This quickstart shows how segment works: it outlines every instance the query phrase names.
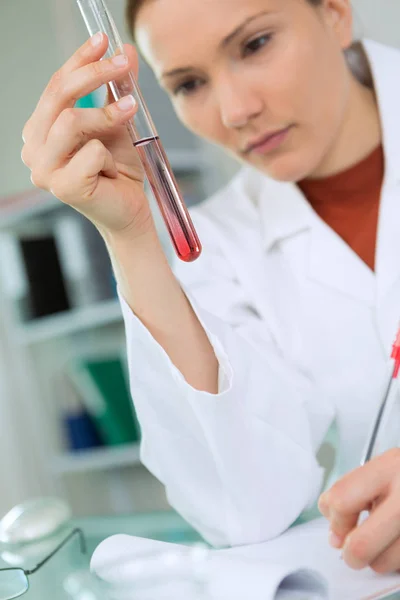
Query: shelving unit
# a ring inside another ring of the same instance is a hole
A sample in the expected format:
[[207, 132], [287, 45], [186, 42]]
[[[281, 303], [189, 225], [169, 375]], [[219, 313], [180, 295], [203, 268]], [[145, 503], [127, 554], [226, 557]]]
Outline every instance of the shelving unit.
[[43, 342], [82, 331], [115, 323], [122, 321], [122, 314], [119, 301], [116, 299], [103, 302], [96, 305], [73, 310], [55, 315], [38, 319], [35, 322], [19, 325], [17, 331], [17, 339], [19, 344], [23, 346], [31, 346]]
[[[138, 508], [168, 508], [162, 488], [140, 463], [140, 449], [138, 444], [97, 448], [73, 452], [65, 449], [64, 434], [61, 430], [58, 397], [64, 393], [59, 387], [54, 388], [53, 378], [71, 356], [82, 350], [82, 343], [97, 351], [98, 346], [105, 351], [125, 348], [122, 312], [117, 297], [28, 321], [22, 320], [11, 298], [3, 297], [2, 316], [6, 326], [10, 343], [10, 356], [27, 399], [26, 418], [28, 422], [37, 421], [30, 431], [37, 449], [35, 457], [33, 450], [31, 459], [42, 466], [42, 481], [41, 494], [59, 494], [69, 500], [76, 514], [90, 514], [94, 501], [98, 505], [103, 502], [104, 508], [98, 510], [115, 513], [136, 510], [138, 505], [134, 497], [136, 489], [142, 499]], [[17, 235], [28, 233], [39, 225], [57, 220], [60, 211], [74, 213], [72, 209], [64, 205], [50, 194], [33, 188], [25, 193], [0, 200], [0, 235], [5, 232]], [[200, 150], [186, 149], [172, 149], [167, 147], [167, 153], [176, 176], [201, 178], [207, 163]], [[159, 217], [155, 219], [163, 243], [170, 244], [166, 237], [166, 231]], [[167, 255], [172, 249], [165, 247]], [[74, 496], [79, 504], [74, 505]], [[156, 205], [152, 199], [152, 209]]]
[[128, 467], [140, 464], [140, 447], [137, 443], [131, 445], [100, 448], [78, 452], [74, 454], [68, 453], [61, 455], [55, 457], [52, 462], [52, 470], [58, 476], [75, 473], [81, 473], [99, 470], [102, 471], [124, 467]]
[[[91, 514], [95, 504], [98, 511], [111, 512], [122, 505], [128, 509], [129, 494], [138, 492], [141, 499], [137, 505], [133, 499], [131, 508], [143, 506], [144, 502], [161, 504], [162, 486], [156, 487], [155, 481], [138, 463], [138, 451], [134, 448], [106, 448], [79, 455], [67, 452], [60, 420], [67, 385], [57, 378], [58, 373], [75, 352], [96, 349], [115, 352], [125, 346], [121, 309], [116, 298], [28, 322], [24, 311], [26, 295], [19, 288], [16, 293], [18, 273], [14, 270], [14, 289], [3, 284], [0, 271], [0, 314], [1, 338], [5, 356], [4, 379], [7, 385], [2, 389], [10, 415], [3, 421], [18, 449], [10, 459], [10, 471], [17, 473], [11, 480], [16, 496], [51, 494], [59, 492], [69, 499], [76, 515]], [[18, 106], [6, 124], [8, 138], [11, 142], [3, 178], [3, 190], [20, 190], [25, 184], [27, 192], [0, 197], [0, 234], [25, 235], [45, 228], [63, 212], [72, 211], [50, 194], [29, 185], [29, 173], [20, 158], [22, 126], [35, 108], [45, 83], [87, 38], [87, 32], [78, 9], [61, 2], [41, 0], [27, 20], [41, 24], [40, 39], [41, 51], [39, 69], [34, 73], [26, 70], [30, 85], [22, 85]], [[140, 85], [173, 169], [177, 175], [181, 174], [189, 205], [201, 185], [208, 186], [210, 164], [214, 159], [179, 122], [163, 91], [159, 87], [149, 68], [141, 61], [140, 70]], [[29, 32], [21, 28], [18, 36], [21, 40], [16, 59], [23, 67], [33, 39]], [[114, 0], [112, 10], [118, 29], [124, 31], [124, 0]], [[119, 475], [121, 498], [123, 488], [128, 492], [120, 503], [111, 501], [104, 489], [113, 487]], [[6, 32], [16, 29], [10, 26], [18, 12], [5, 22]], [[129, 477], [134, 477], [134, 485], [130, 487]], [[104, 487], [97, 486], [96, 478]], [[59, 7], [65, 10], [60, 16]]]

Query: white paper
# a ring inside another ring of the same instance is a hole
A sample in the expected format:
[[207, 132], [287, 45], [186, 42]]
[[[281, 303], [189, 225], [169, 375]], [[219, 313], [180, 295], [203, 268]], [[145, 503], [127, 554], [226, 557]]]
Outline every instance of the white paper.
[[258, 545], [219, 551], [227, 555], [242, 556], [249, 559], [271, 561], [284, 564], [290, 569], [295, 570], [300, 564], [307, 568], [314, 569], [326, 579], [328, 583], [331, 600], [376, 600], [400, 589], [400, 574], [395, 574], [386, 576], [378, 575], [368, 568], [361, 571], [355, 571], [346, 566], [341, 557], [341, 552], [330, 547], [328, 543], [328, 525], [326, 519], [318, 519], [310, 523], [293, 528], [278, 538], [269, 542]]
[[[117, 600], [129, 600], [133, 598], [140, 600], [162, 600], [170, 598], [190, 600], [371, 600], [377, 600], [400, 589], [400, 575], [379, 576], [370, 569], [355, 571], [346, 566], [338, 551], [331, 548], [328, 543], [328, 524], [323, 518], [310, 523], [293, 528], [278, 538], [262, 544], [225, 550], [212, 550], [207, 567], [209, 585], [207, 596], [190, 589], [188, 582], [180, 581], [179, 576], [172, 580], [166, 570], [165, 585], [157, 588], [157, 593], [149, 589], [132, 593], [132, 587], [135, 582], [135, 569], [141, 557], [169, 553], [173, 556], [186, 553], [188, 547], [124, 535], [114, 536], [102, 542], [93, 555], [91, 566], [99, 578], [110, 586], [125, 587], [125, 595], [116, 593], [110, 597]], [[155, 573], [159, 576], [159, 562], [154, 558]]]

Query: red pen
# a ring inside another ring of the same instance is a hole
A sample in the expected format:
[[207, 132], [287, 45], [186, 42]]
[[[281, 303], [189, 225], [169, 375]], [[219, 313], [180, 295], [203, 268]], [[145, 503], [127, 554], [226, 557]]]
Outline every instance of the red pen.
[[399, 327], [392, 349], [391, 357], [394, 361], [393, 369], [387, 388], [377, 415], [371, 435], [360, 466], [362, 466], [371, 459], [381, 423], [385, 410], [391, 391], [393, 383], [397, 378], [400, 370], [400, 329]]

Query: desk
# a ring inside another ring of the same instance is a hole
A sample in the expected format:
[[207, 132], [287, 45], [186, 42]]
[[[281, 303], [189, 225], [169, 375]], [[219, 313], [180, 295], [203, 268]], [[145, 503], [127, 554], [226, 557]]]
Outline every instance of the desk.
[[[89, 569], [89, 563], [91, 555], [100, 542], [113, 534], [124, 533], [169, 542], [187, 544], [198, 542], [201, 538], [180, 516], [173, 512], [160, 512], [148, 514], [138, 514], [127, 516], [93, 517], [75, 519], [71, 524], [71, 528], [78, 527], [83, 530], [87, 544], [87, 556], [81, 555], [78, 538], [72, 540], [56, 555], [36, 573], [30, 576], [30, 590], [20, 599], [27, 600], [82, 600], [103, 600], [97, 596], [93, 599], [88, 595], [72, 595], [67, 590], [75, 585], [75, 581], [86, 580]], [[0, 561], [0, 567], [9, 567], [10, 565]]]
[[[107, 600], [99, 594], [95, 595], [89, 591], [85, 595], [76, 593], [72, 595], [71, 590], [77, 582], [89, 581], [89, 563], [91, 555], [99, 543], [111, 535], [122, 533], [175, 543], [189, 544], [201, 541], [200, 536], [178, 515], [172, 511], [147, 514], [139, 514], [127, 516], [93, 517], [75, 519], [71, 525], [82, 529], [86, 539], [88, 552], [86, 556], [82, 556], [79, 549], [78, 539], [73, 540], [46, 564], [41, 570], [30, 577], [30, 589], [21, 599], [26, 600]], [[400, 593], [386, 597], [386, 600], [400, 600]], [[3, 563], [1, 566], [10, 566]]]

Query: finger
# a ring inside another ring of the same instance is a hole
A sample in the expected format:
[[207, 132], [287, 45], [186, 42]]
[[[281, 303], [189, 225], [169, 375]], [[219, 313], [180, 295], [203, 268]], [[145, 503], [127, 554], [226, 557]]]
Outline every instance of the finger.
[[109, 150], [98, 139], [93, 139], [88, 142], [71, 160], [65, 168], [60, 170], [54, 174], [50, 191], [55, 196], [62, 201], [73, 206], [77, 206], [81, 203], [89, 202], [93, 197], [96, 191], [100, 173], [112, 179], [118, 176], [118, 172], [113, 157]]
[[111, 131], [123, 124], [136, 113], [137, 107], [132, 96], [128, 96], [104, 108], [94, 109], [66, 109], [57, 120], [50, 131], [47, 141], [41, 153], [41, 161], [36, 170], [39, 177], [41, 173], [49, 173], [65, 165], [89, 140]]
[[53, 96], [47, 96], [36, 111], [35, 124], [33, 131], [34, 137], [31, 141], [26, 143], [24, 150], [24, 162], [27, 164], [33, 164], [37, 156], [40, 155], [45, 144], [52, 126], [57, 120], [62, 112], [67, 109], [72, 109], [75, 104], [76, 98], [84, 96], [93, 91], [109, 80], [115, 79], [117, 73], [122, 70], [129, 71], [129, 63], [117, 64], [114, 62], [123, 58], [126, 62], [126, 57], [119, 56], [103, 61], [96, 62], [81, 68], [71, 74], [66, 82], [64, 81], [58, 93]]
[[[392, 494], [373, 511], [366, 520], [349, 535], [344, 545], [343, 553], [343, 557], [346, 563], [351, 567], [356, 569], [360, 569], [372, 564], [376, 560], [400, 538], [400, 512], [399, 499], [397, 494]], [[399, 567], [400, 565], [400, 554], [399, 556]]]
[[395, 572], [400, 570], [400, 539], [398, 539], [370, 565], [375, 572], [379, 574], [386, 574]]
[[104, 54], [108, 46], [108, 41], [107, 36], [102, 34], [100, 37], [93, 36], [82, 45], [70, 58], [52, 77], [41, 96], [33, 113], [26, 123], [23, 130], [22, 135], [24, 143], [30, 141], [38, 135], [37, 130], [38, 126], [43, 122], [42, 105], [46, 101], [46, 97], [53, 94], [59, 88], [61, 80], [73, 71], [101, 58]]
[[[53, 87], [47, 88], [38, 105], [33, 120], [33, 133], [35, 133], [35, 139], [30, 150], [34, 152], [34, 147], [44, 145], [51, 127], [62, 111], [75, 105], [77, 99], [94, 91], [103, 85], [114, 80], [125, 83], [124, 88], [132, 90], [131, 79], [127, 76], [132, 68], [127, 55], [123, 54], [110, 58], [93, 61], [67, 74], [59, 76]], [[130, 57], [134, 52], [130, 51]]]
[[[369, 509], [371, 505], [378, 497], [385, 496], [393, 476], [393, 457], [389, 456], [392, 451], [375, 458], [364, 466], [352, 471], [336, 483], [329, 491], [322, 495], [319, 502], [320, 508], [330, 521], [332, 532], [342, 540], [346, 537], [355, 526], [362, 511]], [[336, 547], [340, 547], [340, 543], [337, 539]], [[398, 453], [395, 458], [398, 460]]]

